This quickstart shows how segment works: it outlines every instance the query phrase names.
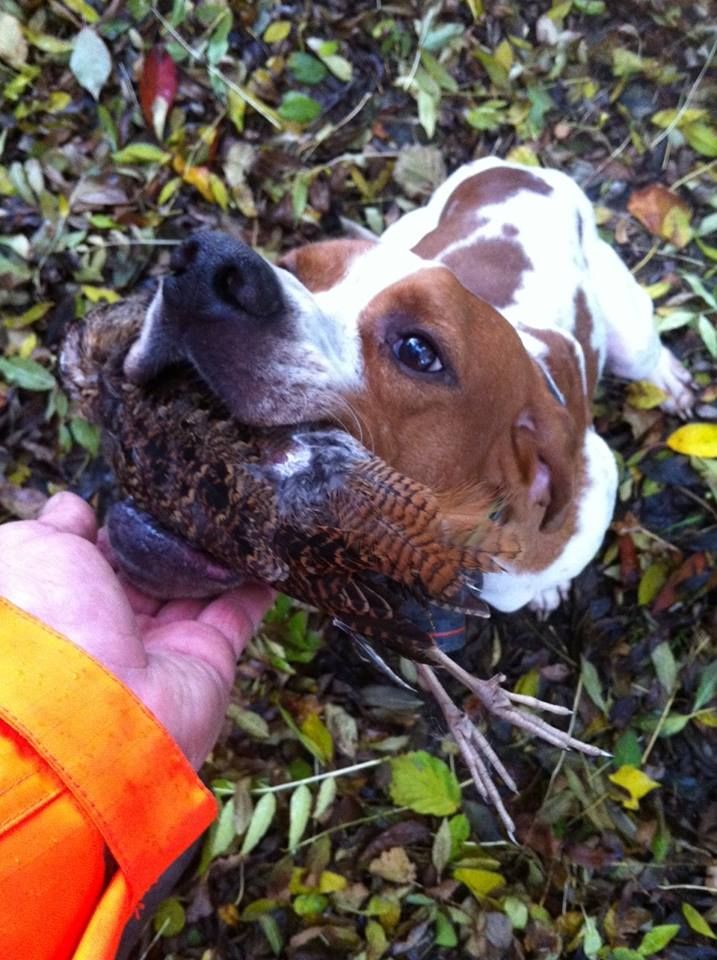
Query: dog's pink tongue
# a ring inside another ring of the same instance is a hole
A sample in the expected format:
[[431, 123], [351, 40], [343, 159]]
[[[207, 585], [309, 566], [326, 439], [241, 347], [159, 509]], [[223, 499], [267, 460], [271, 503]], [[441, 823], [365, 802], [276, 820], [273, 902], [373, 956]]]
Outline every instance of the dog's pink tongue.
[[148, 514], [140, 510], [129, 501], [120, 501], [111, 507], [107, 516], [107, 528], [111, 548], [123, 572], [131, 582], [145, 592], [163, 599], [209, 597], [241, 584], [246, 579], [219, 564], [206, 554], [194, 548], [186, 541], [163, 528]]

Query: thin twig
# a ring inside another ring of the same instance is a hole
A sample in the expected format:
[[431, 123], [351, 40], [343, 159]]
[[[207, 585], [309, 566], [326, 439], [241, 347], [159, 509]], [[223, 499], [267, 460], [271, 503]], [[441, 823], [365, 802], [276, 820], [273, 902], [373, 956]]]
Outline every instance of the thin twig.
[[687, 94], [683, 103], [668, 126], [658, 134], [649, 146], [652, 150], [677, 127], [682, 117], [685, 113], [690, 103], [710, 66], [715, 54], [717, 50], [717, 35], [703, 65], [699, 73]]
[[282, 124], [275, 111], [253, 95], [247, 89], [231, 80], [219, 69], [205, 60], [204, 56], [193, 48], [175, 29], [160, 12], [155, 6], [150, 9], [166, 31], [187, 53], [192, 60], [202, 63], [210, 75], [216, 77], [277, 129], [282, 129]]

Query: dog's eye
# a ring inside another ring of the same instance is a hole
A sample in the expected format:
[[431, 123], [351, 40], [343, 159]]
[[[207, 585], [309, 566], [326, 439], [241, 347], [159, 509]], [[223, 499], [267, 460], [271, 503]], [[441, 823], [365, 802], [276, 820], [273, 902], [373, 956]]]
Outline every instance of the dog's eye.
[[422, 373], [437, 373], [444, 369], [443, 363], [436, 349], [428, 339], [418, 334], [408, 334], [396, 340], [392, 347], [394, 355], [399, 362], [410, 369]]

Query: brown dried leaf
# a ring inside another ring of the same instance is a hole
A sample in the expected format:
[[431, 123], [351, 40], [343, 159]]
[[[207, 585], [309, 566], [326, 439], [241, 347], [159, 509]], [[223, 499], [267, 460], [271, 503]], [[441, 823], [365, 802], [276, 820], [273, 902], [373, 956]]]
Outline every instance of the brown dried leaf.
[[660, 184], [651, 184], [646, 187], [631, 194], [627, 207], [629, 212], [652, 234], [668, 241], [679, 248], [684, 247], [692, 238], [692, 231], [690, 226], [691, 210], [688, 204], [670, 189]]
[[403, 847], [394, 847], [386, 850], [369, 864], [369, 872], [376, 876], [393, 883], [400, 884], [413, 883], [416, 878], [416, 865], [411, 861]]

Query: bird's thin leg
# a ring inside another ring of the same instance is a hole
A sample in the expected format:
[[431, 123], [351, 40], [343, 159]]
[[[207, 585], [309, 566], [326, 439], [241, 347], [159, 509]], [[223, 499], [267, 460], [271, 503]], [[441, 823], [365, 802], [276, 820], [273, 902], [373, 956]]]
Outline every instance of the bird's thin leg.
[[499, 686], [505, 678], [498, 674], [487, 681], [473, 676], [437, 647], [434, 651], [436, 663], [445, 669], [465, 686], [480, 700], [487, 712], [556, 746], [565, 749], [572, 748], [591, 756], [611, 756], [605, 751], [572, 737], [568, 733], [553, 727], [541, 718], [516, 708], [516, 704], [565, 715], [572, 712], [564, 707], [558, 707], [535, 698], [512, 693]]
[[425, 664], [417, 664], [418, 675], [441, 709], [448, 727], [458, 746], [478, 791], [485, 800], [494, 806], [511, 839], [514, 839], [515, 825], [506, 809], [499, 792], [491, 776], [489, 767], [493, 768], [503, 782], [516, 793], [517, 788], [511, 776], [485, 737], [475, 726], [467, 715], [459, 710], [450, 698], [438, 680], [432, 668]]

